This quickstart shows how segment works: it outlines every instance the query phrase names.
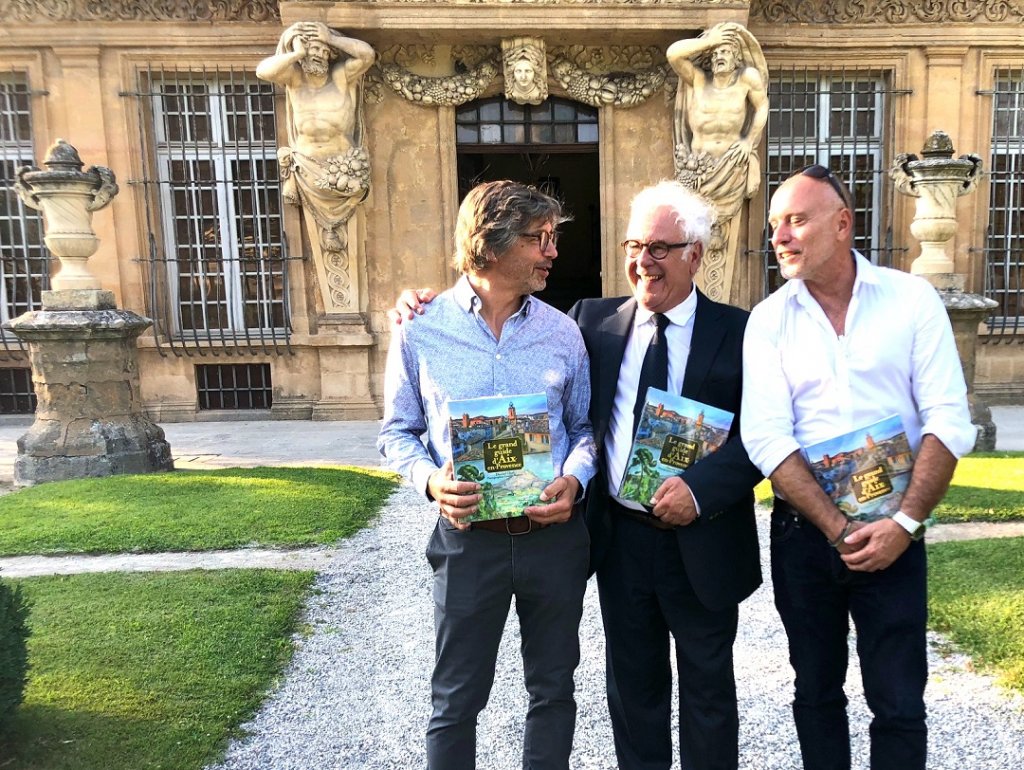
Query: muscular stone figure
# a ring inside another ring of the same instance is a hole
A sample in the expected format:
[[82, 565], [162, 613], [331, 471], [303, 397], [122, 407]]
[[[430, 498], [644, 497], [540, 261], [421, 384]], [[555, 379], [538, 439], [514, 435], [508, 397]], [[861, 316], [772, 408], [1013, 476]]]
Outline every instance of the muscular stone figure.
[[285, 201], [302, 207], [311, 231], [310, 237], [329, 275], [321, 275], [331, 287], [332, 295], [324, 297], [328, 309], [343, 309], [350, 303], [350, 278], [347, 273], [347, 222], [369, 190], [369, 157], [362, 143], [360, 83], [362, 77], [375, 60], [375, 51], [364, 42], [338, 34], [320, 22], [298, 22], [282, 33], [275, 55], [263, 60], [257, 68], [257, 77], [285, 87], [287, 100], [288, 146], [280, 148], [278, 153]]
[[[743, 201], [755, 192], [759, 184], [760, 169], [755, 150], [768, 118], [767, 67], [759, 44], [743, 26], [729, 22], [716, 25], [696, 38], [677, 41], [667, 49], [667, 60], [679, 77], [674, 119], [676, 179], [701, 193], [716, 205], [718, 216], [709, 251], [705, 258], [705, 281], [709, 279], [708, 270], [719, 270], [721, 281], [726, 274], [722, 263], [732, 252], [729, 222], [739, 211]], [[705, 285], [705, 289], [714, 299], [727, 299], [728, 283], [717, 293], [714, 285]]]

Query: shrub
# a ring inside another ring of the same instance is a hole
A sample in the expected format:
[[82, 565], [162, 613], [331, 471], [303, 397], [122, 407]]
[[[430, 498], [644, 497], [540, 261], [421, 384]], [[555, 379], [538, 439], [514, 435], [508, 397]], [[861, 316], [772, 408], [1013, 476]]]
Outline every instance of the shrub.
[[23, 598], [20, 587], [14, 587], [0, 580], [0, 733], [22, 700], [26, 683], [28, 666], [27, 653], [27, 640], [29, 633], [27, 624], [28, 606]]

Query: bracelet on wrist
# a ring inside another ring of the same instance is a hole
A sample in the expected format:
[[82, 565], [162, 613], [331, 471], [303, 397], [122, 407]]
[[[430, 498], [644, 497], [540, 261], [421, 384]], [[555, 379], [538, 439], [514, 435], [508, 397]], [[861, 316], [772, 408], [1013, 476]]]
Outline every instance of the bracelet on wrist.
[[853, 527], [854, 521], [848, 521], [835, 540], [829, 540], [828, 542], [831, 547], [838, 548], [850, 533]]

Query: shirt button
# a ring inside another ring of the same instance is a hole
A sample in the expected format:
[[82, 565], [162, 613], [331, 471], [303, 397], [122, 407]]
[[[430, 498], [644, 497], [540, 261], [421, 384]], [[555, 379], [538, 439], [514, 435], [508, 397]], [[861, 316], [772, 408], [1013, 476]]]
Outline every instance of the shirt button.
[[502, 356], [499, 352], [496, 356], [495, 356], [497, 360], [501, 360]]

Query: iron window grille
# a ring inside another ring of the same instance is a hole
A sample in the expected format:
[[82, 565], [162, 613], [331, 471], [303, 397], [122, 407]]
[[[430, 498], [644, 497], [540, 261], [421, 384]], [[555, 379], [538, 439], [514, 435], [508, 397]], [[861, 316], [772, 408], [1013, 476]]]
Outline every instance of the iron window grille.
[[907, 93], [890, 88], [888, 73], [844, 68], [840, 70], [793, 68], [773, 68], [769, 86], [770, 109], [767, 130], [767, 154], [762, 183], [765, 223], [761, 251], [765, 296], [783, 284], [784, 280], [779, 272], [770, 241], [771, 233], [767, 225], [770, 197], [785, 179], [800, 168], [817, 163], [829, 167], [850, 189], [854, 199], [854, 247], [876, 264], [892, 266], [895, 253], [907, 250], [894, 246], [891, 221], [894, 190], [889, 174], [885, 150], [892, 138], [892, 96]]
[[[41, 292], [50, 288], [50, 255], [43, 242], [44, 229], [41, 213], [24, 205], [13, 189], [19, 167], [34, 165], [32, 114], [32, 98], [39, 94], [30, 90], [28, 79], [22, 72], [0, 73], [0, 322], [9, 321], [26, 312], [41, 309]], [[11, 332], [4, 330], [0, 335], [0, 360], [24, 360], [25, 345]]]
[[984, 295], [998, 303], [987, 321], [988, 334], [983, 337], [984, 342], [1000, 341], [1024, 331], [1024, 68], [1018, 69], [1000, 69], [995, 72], [993, 91], [980, 93], [992, 96], [992, 129], [991, 152], [988, 165], [990, 179], [988, 220], [983, 251], [985, 270]]
[[154, 336], [163, 355], [163, 339], [176, 355], [290, 351], [290, 312], [288, 304], [288, 253], [283, 227], [276, 135], [276, 95], [273, 85], [256, 79], [253, 73], [236, 69], [147, 71], [140, 72], [137, 92], [128, 95], [137, 99], [142, 143], [156, 176], [129, 180], [129, 184], [143, 186], [149, 235], [149, 252], [144, 258]]
[[238, 364], [196, 365], [195, 370], [198, 404], [200, 410], [247, 410], [270, 409], [272, 405], [272, 389], [270, 365], [266, 363], [260, 364]]

